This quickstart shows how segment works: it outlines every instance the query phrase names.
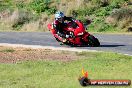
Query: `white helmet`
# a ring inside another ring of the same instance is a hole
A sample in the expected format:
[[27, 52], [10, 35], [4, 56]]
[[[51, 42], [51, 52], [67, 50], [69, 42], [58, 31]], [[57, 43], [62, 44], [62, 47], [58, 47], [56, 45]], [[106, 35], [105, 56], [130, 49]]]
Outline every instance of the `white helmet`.
[[63, 18], [64, 17], [64, 13], [60, 11], [59, 11], [55, 13], [55, 19], [58, 20], [59, 18]]

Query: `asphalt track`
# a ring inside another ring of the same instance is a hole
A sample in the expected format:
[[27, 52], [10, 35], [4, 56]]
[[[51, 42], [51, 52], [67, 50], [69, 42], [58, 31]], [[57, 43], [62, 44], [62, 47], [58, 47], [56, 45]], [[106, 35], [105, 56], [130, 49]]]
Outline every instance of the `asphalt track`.
[[68, 49], [69, 47], [69, 49], [73, 48], [89, 50], [106, 51], [110, 51], [124, 54], [131, 55], [132, 55], [132, 35], [122, 34], [94, 34], [94, 36], [96, 36], [99, 40], [101, 42], [101, 46], [99, 47], [72, 47], [64, 45], [60, 45], [54, 38], [50, 33], [51, 32], [0, 32], [0, 44], [6, 43], [9, 44], [17, 44], [32, 45], [49, 46], [55, 47], [64, 48], [64, 47]]

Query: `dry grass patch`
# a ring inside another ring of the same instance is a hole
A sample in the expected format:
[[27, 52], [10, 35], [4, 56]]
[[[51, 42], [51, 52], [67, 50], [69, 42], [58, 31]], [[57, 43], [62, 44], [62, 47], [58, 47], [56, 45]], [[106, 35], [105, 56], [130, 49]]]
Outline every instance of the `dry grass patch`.
[[32, 60], [30, 61], [34, 60], [32, 61], [37, 60], [53, 60], [68, 61], [75, 60], [81, 58], [79, 57], [83, 57], [83, 55], [79, 55], [77, 52], [61, 51], [56, 50], [44, 49], [37, 49], [23, 48], [19, 48], [3, 47], [1, 45], [0, 50], [0, 63], [14, 63], [18, 62]]

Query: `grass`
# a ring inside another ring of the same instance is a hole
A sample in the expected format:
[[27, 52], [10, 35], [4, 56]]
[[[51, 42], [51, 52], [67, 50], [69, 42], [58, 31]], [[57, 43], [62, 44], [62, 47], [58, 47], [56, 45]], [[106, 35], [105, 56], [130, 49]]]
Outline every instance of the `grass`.
[[14, 49], [3, 49], [5, 50], [0, 50], [0, 52], [11, 52], [11, 53], [15, 51]]
[[[97, 53], [91, 52], [80, 52], [82, 53], [77, 53], [78, 56], [84, 56], [88, 58], [82, 58], [78, 60], [68, 62], [64, 62], [52, 60], [36, 61], [29, 61], [12, 64], [11, 63], [3, 64], [1, 62], [0, 67], [0, 88], [81, 88], [81, 87], [78, 81], [78, 78], [81, 74], [81, 70], [83, 66], [85, 70], [87, 70], [91, 79], [128, 79], [132, 80], [132, 69], [131, 71], [132, 63], [132, 57], [130, 56], [126, 56], [115, 53], [106, 52], [100, 53], [102, 52]], [[103, 86], [100, 88], [109, 88], [111, 87]], [[119, 87], [122, 88], [128, 88], [132, 87], [132, 86], [128, 87]], [[111, 88], [120, 88], [118, 87], [114, 87], [114, 86]], [[93, 87], [88, 87], [91, 88], [95, 88]]]

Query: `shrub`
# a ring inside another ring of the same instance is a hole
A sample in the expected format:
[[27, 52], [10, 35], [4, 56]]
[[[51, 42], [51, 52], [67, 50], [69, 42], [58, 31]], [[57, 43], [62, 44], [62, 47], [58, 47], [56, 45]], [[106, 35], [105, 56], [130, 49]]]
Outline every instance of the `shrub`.
[[19, 1], [16, 3], [16, 7], [19, 9], [26, 8], [26, 3], [25, 5], [24, 1]]
[[107, 7], [105, 6], [109, 5], [109, 0], [91, 0], [92, 4], [94, 4], [99, 7]]
[[[121, 29], [128, 27], [130, 24], [131, 26], [132, 20], [132, 9], [128, 8], [123, 8], [115, 10], [114, 10], [110, 16], [108, 17], [114, 20], [110, 20], [112, 21], [110, 22], [106, 20], [108, 23], [112, 23], [113, 25], [117, 25], [117, 27], [119, 27]], [[109, 20], [109, 19], [108, 18], [108, 20]]]
[[107, 32], [110, 31], [108, 32], [116, 31], [118, 30], [114, 30], [116, 29], [111, 25], [103, 22], [101, 23], [92, 23], [92, 24], [88, 26], [88, 31], [101, 32]]
[[90, 15], [93, 14], [96, 9], [96, 7], [90, 7], [92, 8], [86, 7], [82, 9], [83, 8], [81, 8], [77, 10], [76, 11], [77, 15], [82, 16]]
[[29, 9], [34, 11], [39, 14], [43, 12], [48, 12], [46, 13], [51, 14], [55, 13], [56, 9], [55, 7], [49, 7], [49, 6], [51, 2], [51, 0], [34, 0], [30, 3], [29, 4], [29, 8], [28, 6]]
[[101, 8], [94, 12], [96, 16], [105, 16], [110, 15], [110, 8], [106, 7], [101, 7]]
[[122, 9], [114, 10], [113, 10], [112, 14], [110, 16], [114, 18], [116, 18], [114, 19], [118, 21], [125, 18], [132, 17], [132, 9], [128, 8], [120, 8]]
[[13, 9], [14, 7], [12, 1], [13, 0], [3, 0], [1, 1], [0, 2], [0, 11], [3, 11], [7, 9]]
[[38, 19], [36, 18], [38, 17], [34, 15], [30, 12], [25, 10], [17, 10], [19, 11], [15, 14], [17, 15], [13, 14], [15, 15], [13, 16], [17, 16], [15, 20], [14, 18], [14, 21], [12, 25], [13, 29], [15, 30], [19, 30], [25, 23], [29, 23], [30, 21]]

